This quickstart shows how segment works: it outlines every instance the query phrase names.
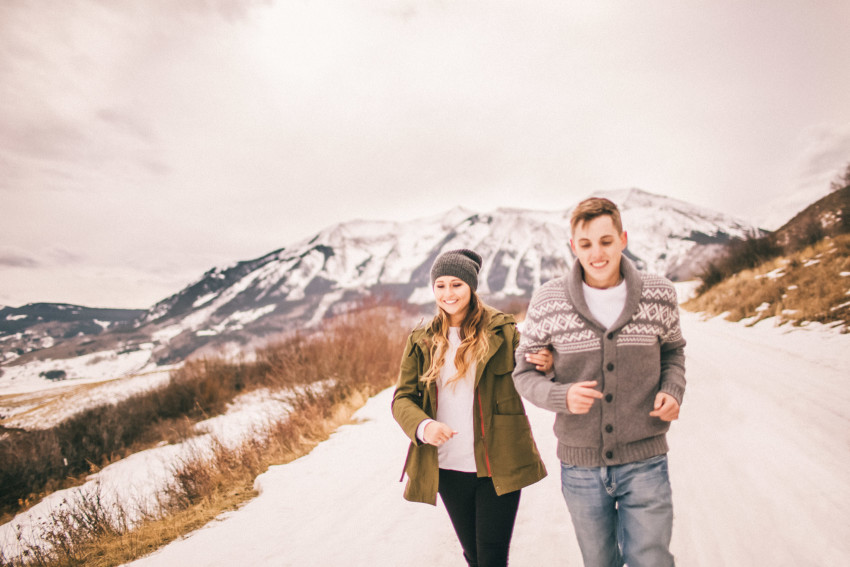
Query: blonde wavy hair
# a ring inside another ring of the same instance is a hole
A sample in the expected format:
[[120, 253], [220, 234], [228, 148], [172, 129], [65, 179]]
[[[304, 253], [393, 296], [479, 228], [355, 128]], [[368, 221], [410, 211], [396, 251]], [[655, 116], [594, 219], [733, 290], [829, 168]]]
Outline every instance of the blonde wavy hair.
[[[461, 343], [458, 348], [454, 361], [457, 372], [445, 381], [443, 385], [448, 386], [464, 378], [471, 367], [483, 360], [487, 353], [489, 345], [489, 334], [487, 330], [490, 317], [476, 293], [472, 290], [468, 311], [460, 327], [460, 333]], [[449, 332], [450, 324], [448, 316], [442, 308], [438, 308], [438, 312], [430, 323], [429, 329], [433, 338], [430, 349], [431, 361], [430, 366], [420, 379], [427, 385], [439, 378], [449, 347]]]

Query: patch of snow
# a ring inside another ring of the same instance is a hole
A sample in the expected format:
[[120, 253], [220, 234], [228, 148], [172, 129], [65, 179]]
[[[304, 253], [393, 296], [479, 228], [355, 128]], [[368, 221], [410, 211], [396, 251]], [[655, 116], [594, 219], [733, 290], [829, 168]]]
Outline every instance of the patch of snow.
[[[151, 352], [153, 345], [148, 343], [137, 350], [120, 354], [114, 350], [100, 351], [69, 359], [53, 359], [39, 360], [13, 366], [3, 365], [3, 374], [0, 378], [0, 391], [4, 394], [26, 392], [66, 384], [70, 381], [80, 384], [82, 379], [95, 382], [138, 373], [150, 365]], [[42, 373], [53, 370], [61, 370], [66, 372], [66, 380], [59, 382], [54, 382], [38, 376]]]
[[28, 317], [29, 316], [25, 314], [17, 315], [13, 315], [11, 314], [6, 316], [6, 320], [9, 321], [16, 321], [24, 319]]
[[767, 273], [755, 276], [755, 279], [761, 279], [765, 278], [772, 279], [776, 279], [782, 277], [787, 274], [784, 273], [785, 268], [778, 268]]
[[161, 343], [166, 343], [183, 332], [185, 329], [183, 325], [179, 324], [173, 324], [158, 330], [152, 333], [151, 336], [154, 341]]
[[198, 297], [193, 303], [192, 307], [197, 308], [213, 300], [217, 295], [217, 293], [211, 293]]
[[676, 290], [677, 296], [679, 303], [683, 303], [695, 296], [697, 290], [702, 283], [700, 280], [688, 280], [690, 281], [678, 282], [674, 282], [674, 286]]
[[415, 289], [407, 299], [407, 302], [418, 305], [423, 305], [434, 302], [435, 300], [434, 294], [432, 289], [428, 287], [420, 287]]
[[108, 403], [114, 403], [163, 384], [168, 381], [170, 374], [177, 366], [169, 366], [120, 378], [101, 380], [78, 380], [53, 383], [51, 388], [41, 388], [23, 392], [6, 392], [0, 399], [0, 412], [4, 417], [1, 422], [3, 426], [25, 429], [40, 429], [52, 427], [74, 414], [88, 408]]
[[341, 290], [336, 291], [325, 294], [316, 309], [311, 319], [306, 326], [309, 327], [317, 325], [321, 322], [327, 311], [331, 306], [342, 298], [345, 291]]
[[233, 327], [240, 328], [246, 324], [250, 323], [274, 311], [278, 305], [272, 304], [253, 310], [236, 312], [232, 314], [219, 325], [215, 329], [222, 329], [226, 327]]

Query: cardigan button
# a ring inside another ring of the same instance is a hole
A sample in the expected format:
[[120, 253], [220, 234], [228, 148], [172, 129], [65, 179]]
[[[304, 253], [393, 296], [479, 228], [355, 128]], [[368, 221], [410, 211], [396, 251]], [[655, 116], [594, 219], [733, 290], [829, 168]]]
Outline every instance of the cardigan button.
[[609, 393], [605, 395], [605, 401], [610, 403], [613, 399], [613, 395]]
[[613, 430], [613, 426], [611, 424], [607, 424], [605, 427], [605, 431], [610, 434]]
[[609, 371], [613, 371], [614, 369], [614, 364], [609, 362], [607, 365], [607, 370]]
[[612, 451], [608, 451], [605, 453], [605, 457], [608, 459], [612, 459], [613, 457], [613, 453]]
[[614, 334], [615, 333], [611, 332], [607, 334], [608, 341], [609, 340], [613, 340], [614, 336]]

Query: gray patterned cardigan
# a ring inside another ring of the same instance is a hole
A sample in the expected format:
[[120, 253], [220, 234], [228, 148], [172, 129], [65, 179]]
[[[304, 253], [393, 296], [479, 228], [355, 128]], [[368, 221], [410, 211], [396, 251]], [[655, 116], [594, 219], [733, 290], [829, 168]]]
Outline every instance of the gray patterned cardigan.
[[[670, 281], [660, 276], [639, 272], [631, 261], [623, 256], [620, 269], [626, 281], [627, 295], [625, 308], [611, 328], [605, 329], [592, 316], [585, 301], [582, 286], [582, 269], [577, 260], [569, 275], [545, 283], [533, 295], [523, 327], [513, 375], [516, 388], [521, 395], [537, 406], [556, 412], [554, 429], [558, 440], [557, 455], [561, 461], [575, 466], [592, 467], [625, 464], [664, 454], [668, 451], [666, 433], [670, 424], [650, 415], [657, 392], [667, 392], [681, 404], [685, 389], [684, 350], [685, 343], [680, 330], [678, 304], [675, 289]], [[569, 412], [566, 403], [567, 391], [572, 383], [597, 379], [603, 399], [595, 401], [589, 413], [580, 415]], [[547, 346], [553, 347], [555, 352], [554, 378], [550, 380], [525, 361], [525, 354]]]

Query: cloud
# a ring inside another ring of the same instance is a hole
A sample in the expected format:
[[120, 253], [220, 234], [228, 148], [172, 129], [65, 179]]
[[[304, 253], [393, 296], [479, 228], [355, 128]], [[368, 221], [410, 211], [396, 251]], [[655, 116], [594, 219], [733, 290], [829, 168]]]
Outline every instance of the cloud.
[[804, 192], [809, 192], [826, 194], [830, 188], [830, 183], [838, 174], [843, 172], [850, 160], [850, 123], [842, 125], [820, 126], [813, 128], [806, 133], [808, 142], [798, 161], [797, 189]]
[[47, 269], [67, 267], [87, 262], [87, 258], [83, 255], [57, 246], [52, 246], [33, 255], [12, 247], [6, 247], [0, 248], [0, 266], [13, 268], [36, 269]]
[[0, 250], [0, 267], [15, 268], [21, 268], [30, 269], [37, 268], [41, 265], [35, 259], [12, 252]]
[[796, 159], [790, 164], [788, 172], [790, 179], [787, 192], [776, 195], [770, 202], [770, 206], [763, 208], [764, 213], [757, 219], [760, 226], [772, 230], [777, 229], [806, 207], [829, 193], [831, 189], [831, 182], [844, 171], [850, 161], [850, 123], [842, 124], [819, 125], [807, 129], [803, 132], [797, 145], [801, 149]]

